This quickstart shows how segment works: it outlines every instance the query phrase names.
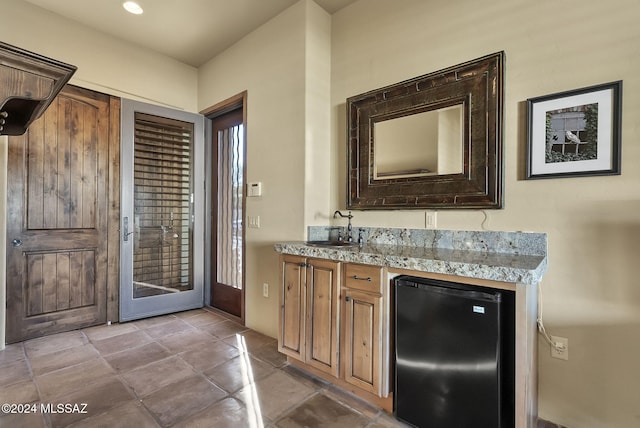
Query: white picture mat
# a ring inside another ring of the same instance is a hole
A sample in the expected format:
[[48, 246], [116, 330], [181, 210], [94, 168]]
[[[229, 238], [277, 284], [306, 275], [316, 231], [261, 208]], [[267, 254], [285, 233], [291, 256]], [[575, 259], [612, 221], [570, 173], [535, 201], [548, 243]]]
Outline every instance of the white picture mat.
[[[533, 105], [532, 119], [531, 152], [531, 175], [608, 170], [612, 168], [612, 125], [613, 91], [609, 89], [602, 90], [545, 101], [538, 102]], [[597, 159], [587, 160], [550, 163], [545, 163], [546, 141], [546, 112], [595, 103], [598, 103], [598, 126]]]

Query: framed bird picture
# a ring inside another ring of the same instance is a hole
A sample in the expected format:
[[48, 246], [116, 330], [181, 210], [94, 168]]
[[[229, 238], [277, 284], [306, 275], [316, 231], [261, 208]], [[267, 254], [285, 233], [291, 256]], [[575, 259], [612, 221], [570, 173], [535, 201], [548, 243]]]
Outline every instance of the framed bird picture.
[[621, 171], [621, 127], [622, 81], [615, 82], [533, 98], [527, 99], [527, 155], [526, 178], [531, 179], [606, 175], [619, 175]]

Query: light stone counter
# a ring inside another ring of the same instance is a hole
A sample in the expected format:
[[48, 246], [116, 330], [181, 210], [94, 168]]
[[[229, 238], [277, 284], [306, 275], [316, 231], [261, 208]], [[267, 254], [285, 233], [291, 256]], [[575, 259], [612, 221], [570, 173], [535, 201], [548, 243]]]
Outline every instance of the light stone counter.
[[[547, 268], [546, 235], [541, 233], [425, 230], [363, 228], [361, 232], [366, 242], [363, 246], [343, 247], [318, 247], [308, 245], [304, 242], [284, 242], [275, 244], [274, 248], [279, 253], [402, 269], [513, 283], [534, 285], [540, 281]], [[311, 240], [329, 239], [330, 227], [311, 227], [308, 234]], [[359, 235], [356, 229], [354, 239]]]

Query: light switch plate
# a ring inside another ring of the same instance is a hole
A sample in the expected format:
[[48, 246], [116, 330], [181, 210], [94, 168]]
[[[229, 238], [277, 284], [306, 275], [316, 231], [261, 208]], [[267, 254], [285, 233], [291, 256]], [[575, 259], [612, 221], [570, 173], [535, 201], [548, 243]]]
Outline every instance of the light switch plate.
[[260, 216], [248, 216], [248, 227], [251, 228], [260, 228]]
[[262, 196], [262, 183], [260, 182], [250, 182], [248, 183], [247, 184], [247, 197], [257, 197]]

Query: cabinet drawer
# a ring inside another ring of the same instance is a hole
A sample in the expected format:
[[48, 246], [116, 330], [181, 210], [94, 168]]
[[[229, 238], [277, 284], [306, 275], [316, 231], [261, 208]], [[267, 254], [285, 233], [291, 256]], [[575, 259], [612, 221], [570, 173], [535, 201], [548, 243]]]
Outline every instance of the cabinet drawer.
[[344, 287], [375, 293], [382, 294], [382, 272], [383, 268], [371, 266], [354, 264], [345, 264], [345, 278]]

